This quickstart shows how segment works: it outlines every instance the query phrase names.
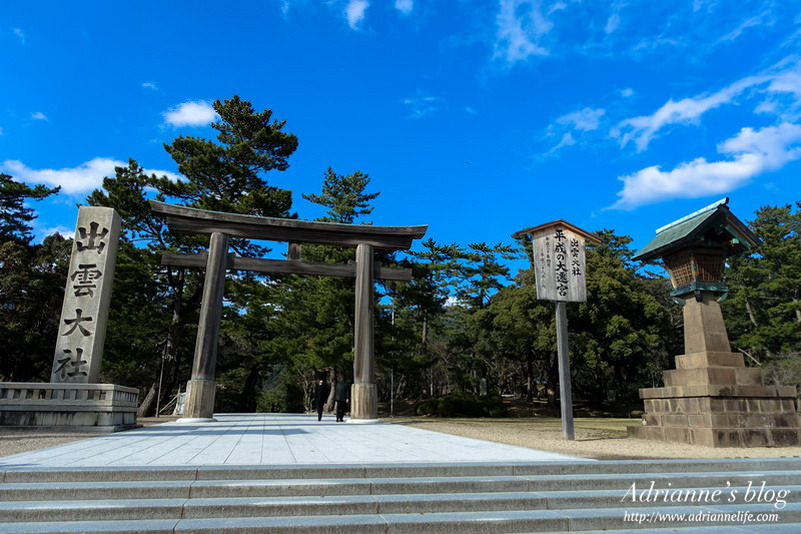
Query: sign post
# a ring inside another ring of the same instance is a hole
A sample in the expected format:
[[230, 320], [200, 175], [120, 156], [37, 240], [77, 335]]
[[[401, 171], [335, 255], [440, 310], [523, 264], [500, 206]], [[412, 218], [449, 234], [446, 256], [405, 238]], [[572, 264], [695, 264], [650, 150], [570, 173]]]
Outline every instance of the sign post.
[[513, 236], [532, 235], [533, 263], [535, 269], [536, 285], [538, 299], [555, 301], [555, 309], [562, 427], [565, 440], [574, 440], [571, 378], [569, 360], [566, 302], [586, 302], [585, 254], [584, 249], [585, 240], [601, 243], [599, 238], [562, 220], [559, 220], [516, 232]]

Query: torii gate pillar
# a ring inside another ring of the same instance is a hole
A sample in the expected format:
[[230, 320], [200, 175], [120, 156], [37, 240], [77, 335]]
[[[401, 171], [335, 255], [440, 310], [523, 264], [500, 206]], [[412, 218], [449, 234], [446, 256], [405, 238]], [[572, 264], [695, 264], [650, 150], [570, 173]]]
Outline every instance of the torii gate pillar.
[[373, 291], [373, 275], [374, 267], [373, 248], [370, 244], [357, 244], [356, 253], [355, 321], [354, 338], [354, 381], [351, 391], [351, 421], [360, 423], [373, 422], [377, 420], [377, 392], [375, 382], [374, 347], [374, 335], [373, 322], [374, 318]]
[[206, 268], [206, 279], [203, 290], [191, 379], [187, 384], [187, 391], [184, 415], [179, 422], [214, 422], [213, 416], [215, 393], [215, 375], [218, 338], [221, 317], [226, 270], [229, 235], [214, 231], [211, 236]]

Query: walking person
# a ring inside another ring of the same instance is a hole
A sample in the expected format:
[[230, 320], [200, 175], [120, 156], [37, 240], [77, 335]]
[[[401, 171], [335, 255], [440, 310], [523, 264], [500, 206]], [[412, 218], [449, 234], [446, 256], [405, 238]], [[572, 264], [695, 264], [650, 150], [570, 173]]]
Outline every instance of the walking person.
[[338, 376], [336, 385], [335, 386], [335, 394], [334, 399], [336, 403], [336, 422], [344, 422], [344, 416], [350, 395], [350, 388], [342, 376]]
[[318, 417], [318, 423], [322, 418], [323, 410], [327, 401], [329, 391], [328, 387], [323, 379], [319, 379], [314, 392], [314, 403], [317, 411]]

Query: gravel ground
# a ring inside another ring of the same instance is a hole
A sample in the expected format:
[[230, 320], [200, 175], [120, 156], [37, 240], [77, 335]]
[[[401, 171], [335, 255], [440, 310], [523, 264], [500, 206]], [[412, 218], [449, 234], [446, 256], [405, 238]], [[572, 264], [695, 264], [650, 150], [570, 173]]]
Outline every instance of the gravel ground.
[[[603, 419], [576, 420], [575, 441], [568, 441], [563, 438], [560, 421], [521, 418], [514, 419], [460, 420], [417, 418], [395, 418], [387, 421], [428, 430], [565, 454], [602, 460], [637, 459], [700, 458], [793, 457], [801, 457], [801, 447], [769, 448], [715, 448], [649, 441], [625, 437], [620, 420], [613, 420], [611, 425]], [[90, 437], [92, 434], [20, 429], [1, 429], [0, 434], [0, 457], [53, 446]], [[146, 426], [176, 419], [163, 417], [140, 419], [140, 423]], [[637, 424], [640, 420], [632, 419], [630, 424]]]
[[[717, 448], [671, 443], [657, 442], [626, 437], [620, 423], [611, 428], [604, 428], [604, 419], [576, 421], [574, 441], [564, 440], [560, 421], [542, 422], [534, 419], [462, 420], [407, 419], [392, 422], [424, 429], [552, 452], [601, 460], [642, 459], [703, 458], [801, 457], [801, 447], [760, 448]], [[630, 425], [640, 424], [640, 419], [632, 419]]]

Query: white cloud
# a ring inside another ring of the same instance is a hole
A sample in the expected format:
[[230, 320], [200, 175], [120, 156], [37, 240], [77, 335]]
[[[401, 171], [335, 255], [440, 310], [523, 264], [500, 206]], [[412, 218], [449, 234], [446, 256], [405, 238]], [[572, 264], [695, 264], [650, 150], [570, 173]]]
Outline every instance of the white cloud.
[[40, 241], [41, 240], [48, 236], [52, 235], [56, 233], [60, 234], [63, 238], [67, 239], [71, 239], [75, 237], [75, 232], [74, 228], [68, 228], [64, 226], [59, 225], [54, 227], [41, 227], [35, 228], [36, 235]]
[[[103, 177], [115, 177], [115, 167], [125, 167], [128, 163], [110, 158], [102, 158], [98, 157], [73, 168], [51, 169], [31, 169], [22, 162], [15, 160], [5, 160], [0, 167], [3, 171], [29, 184], [44, 184], [51, 187], [60, 186], [62, 192], [68, 195], [75, 195], [86, 194], [95, 189], [102, 187]], [[145, 174], [165, 175], [174, 180], [180, 180], [181, 176], [167, 171], [144, 169]]]
[[15, 28], [14, 27], [13, 32], [20, 40], [22, 44], [25, 44], [25, 35], [23, 30], [19, 28]]
[[345, 9], [345, 13], [348, 21], [349, 26], [353, 29], [357, 29], [359, 25], [365, 18], [366, 14], [365, 15], [366, 10], [369, 6], [369, 2], [366, 0], [349, 0], [349, 1]]
[[730, 41], [734, 41], [744, 33], [748, 28], [757, 27], [763, 27], [771, 25], [773, 21], [770, 11], [765, 11], [757, 15], [749, 18], [743, 21], [735, 28], [723, 36], [718, 40], [719, 42]]
[[[494, 54], [494, 59], [501, 59], [510, 65], [534, 55], [544, 56], [549, 54], [548, 50], [538, 44], [539, 40], [552, 29], [553, 24], [540, 10], [540, 3], [532, 0], [500, 0], [500, 9], [496, 19], [497, 30]], [[554, 10], [563, 8], [559, 5]]]
[[619, 91], [619, 94], [623, 97], [627, 98], [633, 96], [635, 92], [632, 88], [624, 88]]
[[408, 107], [410, 111], [410, 118], [418, 119], [424, 117], [429, 114], [443, 108], [445, 106], [445, 102], [442, 98], [434, 96], [419, 96], [417, 97], [411, 97], [403, 99], [402, 103]]
[[555, 153], [563, 148], [568, 146], [572, 146], [576, 144], [576, 142], [571, 132], [567, 132], [563, 134], [561, 139], [559, 143], [547, 151], [544, 155], [549, 156]]
[[407, 15], [411, 13], [413, 9], [413, 0], [395, 0], [395, 8], [403, 13]]
[[144, 88], [155, 90], [158, 90], [158, 88], [156, 84], [152, 82], [144, 82], [140, 85]]
[[205, 101], [192, 101], [185, 102], [163, 113], [165, 123], [174, 127], [191, 126], [202, 126], [207, 125], [218, 118], [217, 114], [209, 103]]
[[576, 130], [586, 132], [598, 129], [600, 123], [600, 119], [605, 113], [604, 109], [598, 109], [584, 108], [584, 109], [568, 114], [562, 116], [556, 119], [556, 123], [569, 126]]
[[619, 12], [615, 12], [610, 15], [608, 19], [604, 30], [606, 34], [610, 34], [614, 32], [620, 25], [621, 20]]
[[548, 137], [552, 137], [561, 133], [561, 137], [560, 142], [544, 153], [546, 155], [552, 155], [564, 147], [576, 145], [577, 143], [574, 133], [580, 134], [597, 130], [600, 126], [600, 121], [606, 112], [603, 108], [593, 109], [588, 107], [565, 115], [558, 118], [548, 127], [547, 132]]
[[618, 137], [622, 147], [631, 141], [635, 143], [638, 151], [644, 150], [655, 136], [661, 129], [673, 124], [687, 124], [696, 122], [703, 114], [710, 110], [732, 102], [745, 90], [769, 80], [766, 76], [750, 76], [738, 81], [715, 93], [707, 96], [698, 96], [677, 101], [669, 100], [651, 115], [640, 116], [621, 121], [611, 134]]
[[692, 198], [725, 193], [744, 185], [757, 175], [778, 169], [801, 156], [801, 124], [783, 123], [777, 126], [766, 127], [759, 130], [744, 128], [734, 137], [725, 141], [718, 146], [718, 152], [730, 156], [730, 159], [711, 162], [702, 157], [681, 164], [669, 171], [663, 171], [657, 166], [649, 167], [619, 179], [625, 183], [618, 200], [611, 208], [628, 210], [642, 205], [674, 198]]
[[464, 111], [471, 115], [478, 115], [478, 111], [473, 108], [474, 107], [468, 106], [464, 106]]
[[46, 121], [49, 119], [41, 112], [35, 112], [31, 114], [31, 118], [34, 120], [41, 120]]

